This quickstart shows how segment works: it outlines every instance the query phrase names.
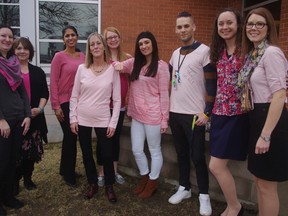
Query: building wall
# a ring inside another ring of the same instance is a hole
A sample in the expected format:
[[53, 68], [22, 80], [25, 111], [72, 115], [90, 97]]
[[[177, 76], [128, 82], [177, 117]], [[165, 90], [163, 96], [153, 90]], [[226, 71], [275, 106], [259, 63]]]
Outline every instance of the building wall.
[[109, 26], [114, 26], [119, 29], [122, 34], [124, 51], [134, 55], [135, 40], [138, 34], [142, 31], [149, 30], [155, 35], [158, 42], [160, 52], [160, 56], [164, 61], [169, 61], [171, 55], [173, 50], [180, 46], [180, 43], [175, 34], [175, 20], [178, 13], [182, 11], [186, 11], [191, 12], [195, 19], [196, 27], [196, 34], [195, 36], [196, 40], [209, 44], [211, 40], [211, 34], [213, 25], [213, 21], [218, 10], [222, 8], [226, 5], [227, 0], [212, 1], [208, 0], [158, 0], [147, 0], [140, 5], [140, 1], [131, 0], [121, 1], [120, 5], [118, 0], [106, 0], [102, 2], [102, 31]]
[[284, 51], [287, 57], [288, 57], [288, 1], [286, 0], [282, 0], [281, 9], [281, 14], [280, 27], [280, 31], [279, 36], [280, 46]]

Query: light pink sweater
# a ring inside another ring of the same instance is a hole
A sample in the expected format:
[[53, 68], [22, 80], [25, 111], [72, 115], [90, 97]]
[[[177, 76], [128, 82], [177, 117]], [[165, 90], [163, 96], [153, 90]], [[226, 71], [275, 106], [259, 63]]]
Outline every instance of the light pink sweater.
[[[110, 65], [105, 72], [97, 76], [89, 69], [83, 64], [79, 66], [76, 74], [75, 79], [74, 85], [70, 101], [70, 123], [75, 123], [76, 121], [79, 125], [89, 127], [107, 127], [116, 128], [118, 120], [120, 109], [121, 102], [120, 85], [120, 80], [119, 73], [115, 71], [113, 66]], [[113, 114], [111, 118], [110, 107], [111, 96], [113, 101]]]
[[[168, 128], [169, 108], [169, 81], [170, 77], [169, 72], [168, 65], [165, 61], [160, 60], [158, 64], [158, 68], [157, 75], [153, 77], [144, 76], [146, 71], [147, 67], [142, 67], [140, 72], [139, 79], [131, 82], [129, 99], [127, 115], [140, 122], [146, 124], [152, 125], [156, 125], [161, 124], [162, 128]], [[123, 62], [124, 70], [127, 73], [131, 74], [133, 67], [134, 61], [134, 57]]]

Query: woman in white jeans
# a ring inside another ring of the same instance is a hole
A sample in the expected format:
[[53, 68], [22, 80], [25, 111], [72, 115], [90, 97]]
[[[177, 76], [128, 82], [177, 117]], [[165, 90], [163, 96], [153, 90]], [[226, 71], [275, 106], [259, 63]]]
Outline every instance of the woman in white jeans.
[[[141, 177], [140, 181], [133, 191], [142, 198], [148, 198], [154, 193], [158, 186], [157, 180], [159, 176], [163, 162], [163, 159], [161, 149], [161, 134], [166, 132], [168, 126], [169, 106], [169, 79], [170, 77], [167, 63], [159, 59], [157, 42], [154, 36], [151, 32], [141, 32], [136, 39], [135, 53], [135, 57], [127, 60], [121, 63], [115, 63], [115, 69], [130, 74], [131, 84], [127, 115], [132, 117], [131, 133], [132, 149]], [[144, 152], [144, 148], [145, 138], [147, 141], [151, 157], [151, 171], [150, 171], [147, 158]]]

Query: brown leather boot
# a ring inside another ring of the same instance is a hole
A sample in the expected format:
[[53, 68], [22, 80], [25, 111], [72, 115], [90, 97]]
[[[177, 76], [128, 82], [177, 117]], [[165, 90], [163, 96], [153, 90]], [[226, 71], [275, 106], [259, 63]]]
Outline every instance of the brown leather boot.
[[113, 203], [117, 202], [117, 198], [112, 185], [106, 185], [105, 188], [106, 193], [108, 200], [112, 203]]
[[140, 198], [147, 198], [151, 197], [158, 187], [158, 181], [156, 180], [151, 180], [149, 179], [145, 187], [145, 188], [139, 195]]
[[149, 178], [148, 174], [143, 176], [142, 176], [140, 181], [134, 189], [133, 192], [136, 194], [140, 194], [144, 189], [147, 183]]
[[87, 191], [85, 195], [86, 200], [87, 199], [91, 199], [94, 195], [96, 192], [97, 194], [98, 189], [98, 185], [96, 184], [89, 184]]

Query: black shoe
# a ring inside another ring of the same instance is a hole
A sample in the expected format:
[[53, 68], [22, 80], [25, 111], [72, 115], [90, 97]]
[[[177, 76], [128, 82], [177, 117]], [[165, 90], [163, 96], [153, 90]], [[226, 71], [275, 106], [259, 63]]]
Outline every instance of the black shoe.
[[24, 205], [25, 204], [21, 201], [13, 197], [11, 200], [3, 201], [3, 204], [8, 207], [15, 209], [19, 209], [23, 207]]
[[1, 204], [0, 205], [0, 216], [6, 216], [7, 214], [6, 210], [5, 210]]
[[67, 185], [73, 188], [76, 188], [77, 186], [76, 181], [73, 181], [65, 180], [65, 177], [64, 180], [66, 184]]
[[243, 216], [244, 212], [244, 209], [242, 205], [241, 204], [241, 208], [237, 215], [238, 216]]
[[14, 196], [18, 195], [19, 193], [19, 181], [16, 181], [14, 185], [14, 191], [13, 192]]
[[36, 184], [30, 179], [24, 179], [24, 187], [28, 190], [32, 190], [37, 188]]

